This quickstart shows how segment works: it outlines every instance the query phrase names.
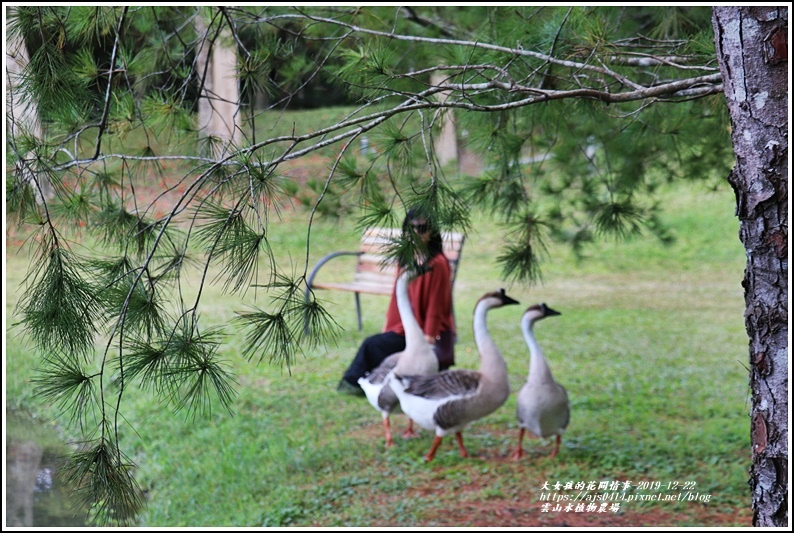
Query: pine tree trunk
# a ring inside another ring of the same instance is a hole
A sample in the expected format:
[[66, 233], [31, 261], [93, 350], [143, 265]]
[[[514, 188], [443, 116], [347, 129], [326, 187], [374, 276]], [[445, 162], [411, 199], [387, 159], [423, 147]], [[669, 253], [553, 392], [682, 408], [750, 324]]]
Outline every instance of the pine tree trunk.
[[[439, 164], [443, 166], [450, 162], [459, 160], [456, 133], [456, 128], [452, 109], [447, 109], [440, 114], [441, 126], [440, 131], [435, 142], [435, 149]], [[445, 81], [445, 77], [439, 73], [432, 76], [431, 83], [434, 85], [438, 85]], [[448, 93], [439, 93], [439, 99], [443, 102], [448, 97]]]
[[749, 339], [752, 463], [749, 483], [752, 491], [753, 525], [759, 527], [784, 527], [788, 525], [788, 183], [788, 72], [787, 57], [788, 11], [786, 6], [731, 7], [713, 7], [713, 21], [718, 57], [723, 78], [724, 91], [732, 122], [732, 138], [737, 164], [728, 178], [736, 194], [741, 239], [747, 251], [747, 262], [743, 283], [746, 304], [745, 319]]
[[[198, 127], [203, 137], [213, 137], [225, 141], [218, 148], [220, 153], [230, 142], [238, 145], [241, 139], [239, 97], [236, 62], [236, 51], [227, 31], [211, 44], [211, 39], [205, 39], [199, 48], [197, 66], [199, 79], [204, 81], [198, 105]], [[199, 36], [206, 34], [207, 29], [200, 17], [196, 17], [195, 26]]]
[[[7, 119], [7, 132], [8, 138], [14, 140], [22, 136], [21, 131], [25, 132], [39, 140], [43, 139], [36, 102], [32, 100], [23, 100], [18, 89], [21, 76], [29, 61], [27, 48], [23, 38], [17, 33], [10, 33], [6, 50], [6, 99], [8, 112]], [[22, 166], [21, 173], [32, 183], [39, 183], [36, 188], [37, 198], [40, 203], [50, 200], [55, 196], [51, 184], [44, 173], [39, 173], [36, 177], [30, 168]], [[18, 161], [20, 165], [35, 165], [35, 157], [31, 154], [21, 154], [25, 159]], [[7, 13], [7, 17], [13, 17], [14, 6], [10, 6]]]

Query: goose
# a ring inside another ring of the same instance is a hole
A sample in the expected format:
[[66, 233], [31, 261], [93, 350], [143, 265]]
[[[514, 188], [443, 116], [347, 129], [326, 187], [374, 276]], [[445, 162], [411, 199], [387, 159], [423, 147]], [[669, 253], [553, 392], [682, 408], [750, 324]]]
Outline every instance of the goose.
[[550, 457], [555, 457], [559, 450], [562, 435], [569, 422], [570, 414], [570, 405], [565, 388], [554, 380], [542, 350], [534, 335], [533, 327], [536, 322], [547, 317], [560, 315], [561, 313], [541, 303], [528, 307], [522, 316], [521, 328], [530, 352], [530, 360], [528, 378], [519, 391], [517, 398], [517, 416], [519, 427], [518, 446], [512, 457], [517, 460], [524, 456], [522, 441], [526, 430], [538, 437], [543, 438], [556, 435], [556, 442]]
[[422, 427], [436, 432], [429, 452], [423, 457], [426, 462], [432, 461], [444, 437], [449, 434], [455, 434], [461, 458], [469, 456], [463, 442], [462, 431], [467, 424], [486, 416], [502, 406], [510, 394], [507, 364], [487, 329], [486, 315], [491, 309], [520, 303], [505, 294], [504, 289], [484, 294], [476, 304], [473, 317], [474, 339], [480, 355], [480, 366], [478, 370], [456, 369], [425, 376], [417, 376], [395, 371], [392, 378], [392, 388], [396, 394], [403, 412]]
[[[381, 413], [384, 427], [386, 447], [393, 446], [390, 421], [390, 413], [400, 411], [399, 401], [390, 384], [392, 374], [397, 371], [412, 375], [425, 375], [439, 372], [439, 363], [433, 345], [427, 341], [421, 328], [414, 315], [408, 292], [408, 282], [426, 271], [422, 266], [403, 270], [396, 282], [395, 290], [398, 309], [405, 332], [406, 347], [403, 351], [390, 355], [377, 368], [357, 380], [370, 404]], [[409, 418], [404, 437], [416, 436], [413, 426], [413, 421]]]

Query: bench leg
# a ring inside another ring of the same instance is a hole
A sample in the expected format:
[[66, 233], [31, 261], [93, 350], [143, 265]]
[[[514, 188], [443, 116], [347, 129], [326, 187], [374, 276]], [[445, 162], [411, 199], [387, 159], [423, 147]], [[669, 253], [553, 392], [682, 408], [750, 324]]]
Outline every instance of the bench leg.
[[358, 324], [358, 331], [362, 331], [363, 327], [362, 320], [360, 300], [360, 296], [358, 292], [355, 293], [355, 297], [356, 309], [357, 314]]
[[[304, 335], [307, 336], [309, 335], [310, 331], [308, 318], [304, 318]], [[307, 305], [309, 303], [310, 291], [310, 287], [309, 285], [305, 291], [304, 301]]]

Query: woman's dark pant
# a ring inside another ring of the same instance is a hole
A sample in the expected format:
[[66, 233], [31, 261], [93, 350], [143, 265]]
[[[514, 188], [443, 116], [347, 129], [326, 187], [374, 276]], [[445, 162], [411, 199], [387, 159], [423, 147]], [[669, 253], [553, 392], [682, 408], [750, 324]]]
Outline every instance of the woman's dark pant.
[[367, 337], [362, 343], [354, 359], [344, 374], [343, 379], [352, 385], [358, 386], [358, 379], [374, 369], [378, 366], [390, 355], [405, 349], [405, 337], [393, 332], [385, 332]]
[[[376, 368], [390, 355], [405, 349], [405, 337], [393, 332], [384, 332], [367, 337], [362, 343], [354, 359], [344, 374], [343, 379], [352, 385], [358, 386], [358, 379]], [[439, 370], [445, 370], [454, 364], [454, 345], [455, 341], [454, 334], [449, 332], [442, 332], [440, 340], [435, 345], [436, 354], [439, 359]]]

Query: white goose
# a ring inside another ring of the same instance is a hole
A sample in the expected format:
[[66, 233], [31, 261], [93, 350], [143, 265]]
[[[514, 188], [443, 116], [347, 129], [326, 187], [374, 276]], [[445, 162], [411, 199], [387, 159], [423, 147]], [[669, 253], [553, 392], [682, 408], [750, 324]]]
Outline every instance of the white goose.
[[530, 352], [530, 361], [528, 379], [519, 392], [517, 398], [517, 416], [519, 427], [518, 446], [512, 457], [518, 461], [524, 454], [522, 442], [526, 430], [538, 437], [545, 438], [556, 434], [556, 442], [550, 458], [555, 457], [558, 452], [562, 435], [569, 422], [570, 414], [570, 406], [565, 388], [554, 380], [544, 355], [534, 335], [533, 328], [535, 322], [547, 317], [562, 314], [542, 303], [533, 305], [526, 309], [521, 319], [521, 328]]
[[[364, 391], [370, 404], [382, 414], [387, 448], [393, 445], [390, 423], [390, 413], [401, 411], [398, 399], [390, 385], [391, 375], [396, 371], [412, 375], [424, 375], [437, 373], [439, 369], [438, 359], [434, 350], [434, 346], [427, 341], [414, 315], [408, 292], [408, 282], [426, 271], [411, 268], [403, 271], [397, 280], [395, 290], [398, 309], [405, 332], [406, 347], [403, 351], [390, 355], [376, 368], [359, 379], [358, 383]], [[414, 436], [413, 423], [410, 419], [404, 436]]]
[[489, 310], [507, 305], [520, 303], [505, 294], [504, 288], [499, 291], [490, 292], [481, 297], [474, 309], [473, 325], [475, 341], [480, 355], [480, 370], [453, 369], [427, 376], [414, 376], [396, 371], [392, 380], [392, 388], [398, 397], [402, 411], [421, 426], [436, 433], [430, 450], [424, 457], [425, 461], [432, 461], [444, 436], [454, 433], [461, 457], [469, 457], [463, 442], [462, 430], [469, 423], [484, 417], [503, 405], [509, 395], [509, 382], [507, 366], [502, 355], [487, 329], [486, 315]]

